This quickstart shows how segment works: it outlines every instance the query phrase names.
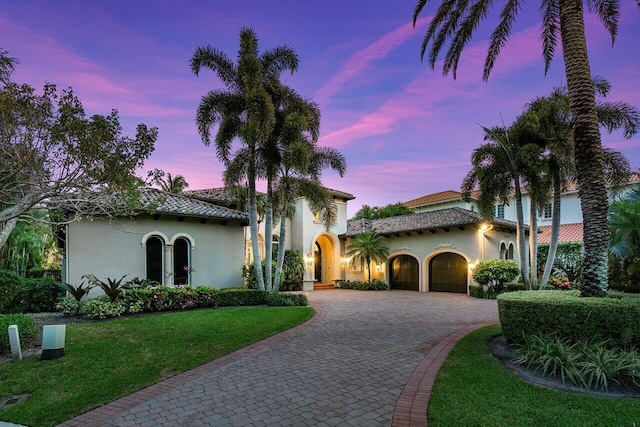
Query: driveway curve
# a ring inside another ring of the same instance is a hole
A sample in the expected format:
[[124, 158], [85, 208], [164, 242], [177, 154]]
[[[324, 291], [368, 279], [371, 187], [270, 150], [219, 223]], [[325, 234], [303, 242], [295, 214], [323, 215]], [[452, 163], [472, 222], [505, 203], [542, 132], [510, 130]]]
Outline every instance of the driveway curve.
[[426, 425], [426, 406], [424, 384], [432, 380], [435, 374], [429, 367], [435, 359], [444, 360], [449, 348], [467, 331], [482, 325], [498, 321], [497, 306], [494, 300], [475, 299], [463, 294], [421, 293], [406, 291], [368, 292], [348, 290], [327, 290], [306, 293], [317, 314], [309, 322], [103, 406], [62, 424], [66, 426], [104, 425], [108, 426], [379, 426]]

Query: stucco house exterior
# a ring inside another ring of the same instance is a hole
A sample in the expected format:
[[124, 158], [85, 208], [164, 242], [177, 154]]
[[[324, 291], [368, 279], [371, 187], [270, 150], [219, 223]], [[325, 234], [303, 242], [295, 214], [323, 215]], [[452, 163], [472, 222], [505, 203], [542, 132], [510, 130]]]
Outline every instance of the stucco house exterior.
[[[139, 213], [133, 217], [111, 219], [96, 217], [91, 220], [72, 222], [65, 227], [63, 281], [80, 285], [85, 274], [92, 274], [99, 278], [147, 278], [169, 286], [181, 284], [204, 285], [220, 288], [242, 286], [241, 267], [252, 260], [247, 214], [233, 209], [233, 201], [223, 188], [192, 191], [177, 195], [151, 189], [143, 191]], [[364, 280], [364, 271], [354, 271], [344, 255], [353, 237], [364, 230], [375, 230], [389, 241], [390, 256], [383, 264], [372, 266], [373, 277], [386, 281], [394, 288], [421, 291], [467, 292], [471, 279], [471, 267], [479, 261], [492, 258], [514, 258], [515, 238], [515, 222], [497, 218], [487, 224], [477, 212], [459, 206], [375, 221], [347, 220], [347, 204], [355, 196], [338, 190], [329, 190], [337, 213], [336, 223], [327, 228], [303, 197], [296, 199], [294, 216], [286, 221], [287, 236], [283, 242], [279, 236], [279, 223], [274, 226], [274, 243], [285, 249], [296, 249], [304, 255], [306, 267], [303, 283], [303, 290], [333, 288], [341, 280]], [[260, 258], [264, 257], [264, 224], [260, 223]]]
[[[240, 274], [244, 248], [244, 230], [249, 220], [245, 213], [185, 196], [168, 193], [153, 189], [146, 189], [141, 196], [140, 213], [133, 217], [111, 219], [96, 217], [91, 219], [71, 222], [64, 229], [64, 251], [62, 281], [77, 285], [83, 282], [83, 275], [92, 274], [101, 279], [109, 278], [118, 279], [127, 274], [126, 281], [135, 277], [151, 279], [165, 285], [190, 284], [217, 287], [233, 287], [242, 286], [243, 282]], [[152, 212], [148, 210], [148, 206], [153, 206]]]

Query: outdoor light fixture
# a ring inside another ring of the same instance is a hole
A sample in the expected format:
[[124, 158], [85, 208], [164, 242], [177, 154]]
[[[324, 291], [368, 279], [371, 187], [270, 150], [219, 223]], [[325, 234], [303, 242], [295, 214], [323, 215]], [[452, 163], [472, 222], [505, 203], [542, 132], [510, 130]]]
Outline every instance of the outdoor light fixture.
[[377, 264], [376, 266], [376, 270], [379, 272], [381, 272], [383, 269], [383, 265], [381, 264]]
[[341, 257], [341, 264], [344, 268], [345, 267], [349, 264], [349, 258], [345, 257]]
[[469, 270], [470, 269], [472, 270], [478, 265], [479, 261], [477, 260], [473, 260], [468, 263]]
[[310, 253], [305, 256], [306, 263], [309, 267], [313, 265], [313, 262], [314, 258], [312, 253]]
[[66, 325], [45, 325], [43, 328], [43, 339], [41, 360], [52, 360], [60, 358], [64, 355], [64, 350], [66, 330]]

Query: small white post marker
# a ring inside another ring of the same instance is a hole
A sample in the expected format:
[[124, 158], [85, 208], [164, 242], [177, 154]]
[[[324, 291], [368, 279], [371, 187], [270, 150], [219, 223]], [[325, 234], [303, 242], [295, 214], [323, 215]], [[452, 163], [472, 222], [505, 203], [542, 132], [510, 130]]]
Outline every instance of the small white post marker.
[[18, 327], [17, 325], [9, 325], [8, 328], [9, 341], [12, 355], [13, 362], [18, 362], [22, 361], [22, 357], [20, 340], [19, 336]]

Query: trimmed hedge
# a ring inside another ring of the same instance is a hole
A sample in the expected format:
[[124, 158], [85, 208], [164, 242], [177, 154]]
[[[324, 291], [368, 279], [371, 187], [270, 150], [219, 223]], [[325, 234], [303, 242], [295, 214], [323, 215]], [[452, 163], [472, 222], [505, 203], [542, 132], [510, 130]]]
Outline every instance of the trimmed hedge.
[[364, 281], [356, 280], [352, 281], [348, 280], [338, 282], [338, 287], [342, 289], [349, 289], [369, 291], [378, 291], [389, 290], [389, 286], [386, 282], [376, 279], [369, 281]]
[[525, 291], [502, 294], [498, 298], [498, 310], [504, 336], [511, 343], [524, 344], [524, 335], [543, 334], [565, 338], [572, 342], [586, 341], [595, 342], [607, 341], [607, 346], [621, 348], [640, 347], [640, 298], [636, 296], [613, 293], [607, 298], [581, 298], [578, 291], [565, 291], [549, 290], [547, 291]]
[[[499, 294], [498, 293], [489, 291], [484, 289], [483, 285], [469, 285], [469, 295], [476, 298], [496, 299]], [[501, 293], [512, 292], [524, 290], [524, 283], [507, 283], [503, 285]]]
[[6, 312], [12, 309], [13, 302], [22, 285], [22, 278], [17, 273], [7, 270], [0, 270], [0, 312]]
[[4, 315], [0, 315], [0, 329], [3, 333], [0, 333], [0, 351], [6, 351], [10, 350], [8, 327], [11, 325], [17, 325], [20, 339], [21, 347], [25, 347], [33, 343], [36, 330], [36, 325], [34, 320], [32, 317], [22, 314], [8, 314]]
[[164, 286], [156, 286], [158, 287], [140, 288], [136, 288], [128, 290], [123, 290], [120, 298], [125, 302], [125, 306], [130, 307], [136, 307], [141, 306], [143, 312], [152, 312], [178, 310], [196, 308], [215, 307], [217, 290], [214, 288], [203, 286], [193, 287], [187, 286], [176, 288]]
[[268, 291], [260, 291], [251, 289], [239, 288], [224, 288], [217, 291], [216, 298], [216, 307], [252, 306], [259, 305], [267, 305], [270, 292]]
[[26, 313], [50, 312], [55, 311], [55, 306], [59, 299], [61, 293], [62, 293], [55, 280], [42, 277], [44, 278], [33, 278], [23, 279], [17, 295], [15, 296], [13, 306], [9, 309], [13, 312]]

